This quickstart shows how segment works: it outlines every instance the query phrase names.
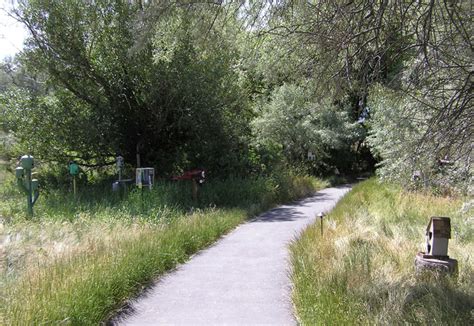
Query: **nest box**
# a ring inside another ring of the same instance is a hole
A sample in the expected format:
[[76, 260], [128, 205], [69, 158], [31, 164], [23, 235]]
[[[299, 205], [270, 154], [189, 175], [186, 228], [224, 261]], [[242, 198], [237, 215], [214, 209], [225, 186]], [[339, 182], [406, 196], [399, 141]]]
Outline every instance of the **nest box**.
[[427, 243], [426, 254], [431, 256], [435, 256], [448, 257], [448, 242], [451, 237], [451, 229], [450, 218], [446, 217], [431, 217], [431, 218], [426, 230], [426, 237]]
[[69, 173], [73, 176], [75, 176], [79, 174], [79, 166], [76, 162], [72, 161], [71, 163], [70, 161], [68, 168], [69, 166]]
[[136, 171], [136, 184], [140, 189], [143, 187], [147, 187], [151, 190], [154, 184], [154, 179], [155, 173], [154, 168], [137, 168]]
[[20, 166], [26, 170], [30, 170], [33, 169], [34, 165], [34, 160], [33, 156], [29, 155], [25, 155], [20, 158]]

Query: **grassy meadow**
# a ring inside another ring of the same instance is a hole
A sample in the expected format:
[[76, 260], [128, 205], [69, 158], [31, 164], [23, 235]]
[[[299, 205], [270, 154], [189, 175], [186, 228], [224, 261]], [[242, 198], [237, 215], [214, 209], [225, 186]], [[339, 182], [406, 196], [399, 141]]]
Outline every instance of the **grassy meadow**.
[[290, 174], [281, 174], [277, 176], [248, 179], [211, 180], [202, 187], [198, 204], [192, 201], [190, 184], [186, 182], [159, 182], [154, 190], [141, 192], [135, 189], [124, 195], [111, 193], [110, 186], [82, 188], [76, 200], [70, 192], [44, 189], [35, 207], [35, 214], [32, 219], [26, 218], [24, 199], [15, 188], [11, 178], [0, 187], [0, 324], [96, 324], [109, 319], [128, 299], [136, 294], [158, 276], [185, 261], [195, 252], [207, 246], [248, 218], [279, 203], [305, 196], [327, 184], [310, 177], [303, 177]]
[[[398, 187], [371, 179], [358, 185], [338, 203], [336, 207], [324, 220], [324, 234], [321, 238], [319, 221], [305, 230], [291, 246], [293, 272], [292, 279], [294, 283], [293, 300], [300, 323], [304, 325], [330, 325], [373, 324], [398, 325], [412, 324], [437, 325], [471, 325], [474, 320], [474, 265], [473, 261], [474, 243], [473, 208], [465, 204], [466, 200], [437, 197], [427, 194], [407, 192]], [[449, 244], [449, 256], [458, 260], [459, 271], [457, 276], [447, 277], [427, 273], [415, 275], [414, 268], [415, 253], [425, 250], [425, 228], [431, 216], [451, 216], [452, 234]]]

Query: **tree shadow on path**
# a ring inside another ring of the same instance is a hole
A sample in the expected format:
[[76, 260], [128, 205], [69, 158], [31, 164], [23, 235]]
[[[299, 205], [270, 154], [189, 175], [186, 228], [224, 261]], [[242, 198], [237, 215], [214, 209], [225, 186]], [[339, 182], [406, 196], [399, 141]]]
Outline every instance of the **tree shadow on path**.
[[304, 206], [309, 207], [319, 202], [323, 202], [332, 198], [329, 195], [324, 193], [317, 193], [309, 197], [296, 201], [288, 205], [281, 206], [273, 209], [257, 217], [250, 222], [289, 222], [298, 220], [308, 218], [308, 215], [301, 212], [297, 207]]

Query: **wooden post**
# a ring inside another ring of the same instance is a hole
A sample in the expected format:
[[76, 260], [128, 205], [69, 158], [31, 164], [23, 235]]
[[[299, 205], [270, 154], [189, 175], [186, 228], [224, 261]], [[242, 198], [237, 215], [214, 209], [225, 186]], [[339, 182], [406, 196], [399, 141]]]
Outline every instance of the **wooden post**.
[[76, 181], [76, 177], [74, 174], [73, 179], [73, 194], [75, 200], [77, 197], [77, 190]]
[[193, 178], [192, 181], [192, 193], [193, 201], [196, 202], [197, 202], [198, 196], [198, 187], [196, 179]]

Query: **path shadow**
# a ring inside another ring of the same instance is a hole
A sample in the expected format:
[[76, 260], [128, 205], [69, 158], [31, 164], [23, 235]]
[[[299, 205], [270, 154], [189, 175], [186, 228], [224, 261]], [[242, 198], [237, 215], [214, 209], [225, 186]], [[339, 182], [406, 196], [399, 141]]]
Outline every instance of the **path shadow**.
[[331, 198], [328, 194], [322, 193], [317, 193], [309, 197], [291, 203], [291, 205], [306, 205], [310, 203], [313, 204], [319, 201], [323, 201]]
[[293, 207], [288, 207], [282, 206], [284, 207], [279, 207], [271, 210], [257, 217], [251, 221], [251, 223], [256, 222], [288, 222], [297, 220], [302, 218], [306, 218], [307, 216], [303, 214]]
[[334, 186], [331, 188], [344, 189], [349, 189], [353, 188], [353, 186], [357, 183], [348, 183], [346, 184], [342, 184]]
[[[286, 205], [275, 208], [261, 215], [250, 221], [251, 222], [289, 222], [299, 220], [297, 219], [307, 218], [307, 216], [299, 211], [296, 207], [304, 206], [308, 207], [308, 206], [316, 204], [319, 202], [333, 199], [331, 195], [325, 193], [317, 192], [311, 196], [303, 199], [297, 200]], [[353, 184], [343, 184], [333, 187], [339, 189], [348, 189], [352, 188]]]

